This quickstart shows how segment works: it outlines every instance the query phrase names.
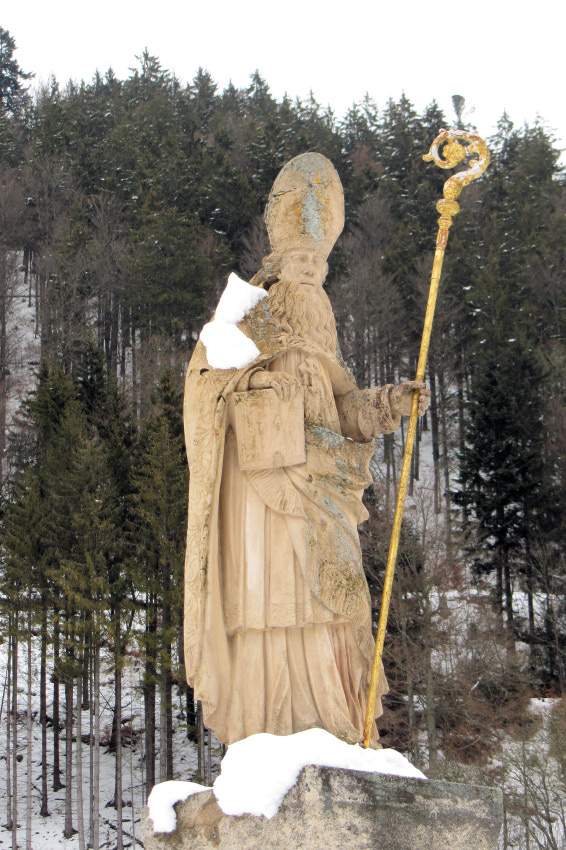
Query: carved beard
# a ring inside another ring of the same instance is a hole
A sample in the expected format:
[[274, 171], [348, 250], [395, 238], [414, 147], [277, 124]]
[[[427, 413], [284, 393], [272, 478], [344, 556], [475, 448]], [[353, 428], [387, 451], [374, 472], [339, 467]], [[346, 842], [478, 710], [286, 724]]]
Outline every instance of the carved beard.
[[270, 286], [268, 297], [271, 315], [276, 325], [280, 329], [282, 342], [303, 342], [309, 346], [323, 351], [334, 356], [336, 352], [336, 327], [331, 305], [325, 291], [319, 286], [308, 286], [297, 283], [280, 280]]

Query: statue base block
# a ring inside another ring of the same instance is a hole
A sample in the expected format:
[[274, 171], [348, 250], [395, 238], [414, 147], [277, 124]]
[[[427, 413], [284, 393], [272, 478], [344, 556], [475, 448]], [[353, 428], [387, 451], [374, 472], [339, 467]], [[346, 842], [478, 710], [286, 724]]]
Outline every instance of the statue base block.
[[424, 780], [318, 766], [307, 766], [302, 770], [296, 783], [287, 793], [277, 814], [271, 819], [249, 815], [235, 816], [224, 815], [212, 791], [198, 793], [175, 805], [178, 824], [172, 833], [155, 833], [146, 809], [143, 819], [142, 832], [145, 850], [266, 850], [270, 848], [285, 850], [342, 850], [347, 846], [359, 850], [478, 850], [496, 850], [503, 823], [503, 803], [500, 789]]

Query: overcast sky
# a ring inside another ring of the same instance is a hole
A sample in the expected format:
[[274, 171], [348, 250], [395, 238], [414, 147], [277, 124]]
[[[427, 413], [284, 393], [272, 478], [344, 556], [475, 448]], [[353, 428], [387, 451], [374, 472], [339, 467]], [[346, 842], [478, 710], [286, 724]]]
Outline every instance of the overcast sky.
[[269, 0], [184, 0], [100, 0], [91, 4], [62, 0], [13, 2], [0, 13], [0, 24], [17, 39], [16, 57], [23, 70], [36, 72], [35, 84], [53, 74], [59, 81], [91, 79], [96, 69], [105, 72], [110, 66], [119, 78], [126, 77], [145, 47], [160, 60], [163, 67], [174, 72], [183, 83], [191, 80], [201, 65], [222, 88], [231, 80], [238, 87], [246, 86], [257, 67], [275, 96], [307, 97], [310, 88], [321, 105], [330, 105], [339, 117], [367, 92], [382, 107], [390, 96], [397, 99], [403, 91], [420, 111], [435, 98], [452, 122], [451, 95], [462, 94], [480, 134], [489, 137], [504, 109], [517, 126], [541, 117], [554, 133], [560, 147], [566, 147], [565, 62], [566, 0], [548, 0], [540, 5], [498, 0], [487, 3], [360, 0], [338, 3], [303, 0], [274, 3]]

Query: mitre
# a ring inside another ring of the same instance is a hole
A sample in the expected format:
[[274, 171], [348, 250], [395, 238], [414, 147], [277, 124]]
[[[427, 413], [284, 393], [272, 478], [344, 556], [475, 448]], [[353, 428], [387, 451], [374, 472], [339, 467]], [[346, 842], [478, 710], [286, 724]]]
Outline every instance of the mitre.
[[272, 251], [278, 253], [291, 249], [315, 250], [327, 257], [344, 226], [344, 197], [342, 185], [336, 169], [326, 157], [319, 153], [309, 152], [293, 158], [281, 169], [273, 185], [265, 211], [265, 219]]

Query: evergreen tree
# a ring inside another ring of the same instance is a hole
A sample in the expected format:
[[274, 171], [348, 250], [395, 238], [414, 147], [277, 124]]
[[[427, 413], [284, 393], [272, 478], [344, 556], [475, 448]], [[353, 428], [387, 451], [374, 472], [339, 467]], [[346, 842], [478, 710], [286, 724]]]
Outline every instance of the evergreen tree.
[[[142, 438], [142, 449], [134, 499], [134, 535], [136, 542], [136, 558], [140, 566], [139, 587], [145, 595], [146, 623], [143, 641], [146, 662], [145, 679], [147, 793], [155, 781], [155, 705], [156, 685], [159, 684], [162, 721], [160, 776], [162, 781], [173, 777], [172, 726], [172, 692], [173, 678], [184, 680], [184, 671], [174, 662], [173, 645], [182, 638], [182, 596], [179, 592], [183, 579], [188, 479], [184, 448], [181, 412], [182, 408], [181, 395], [175, 387], [171, 373], [167, 372], [161, 378], [156, 398], [156, 413], [146, 424]], [[158, 618], [162, 624], [158, 632]]]
[[14, 56], [16, 45], [14, 37], [4, 28], [0, 27], [0, 113], [7, 112], [15, 113], [21, 110], [25, 92], [24, 83], [31, 78], [33, 74], [23, 72]]
[[532, 602], [533, 586], [530, 571], [530, 553], [536, 542], [552, 525], [553, 501], [544, 462], [545, 431], [541, 415], [545, 407], [544, 374], [538, 356], [516, 339], [506, 345], [493, 346], [476, 364], [469, 402], [469, 424], [466, 435], [466, 445], [461, 462], [461, 490], [455, 495], [469, 519], [472, 515], [477, 523], [474, 527], [481, 546], [476, 558], [477, 567], [488, 571], [495, 570], [497, 603], [502, 611], [504, 598], [507, 626], [513, 629], [512, 580], [519, 574], [527, 572], [527, 588]]
[[[46, 512], [37, 468], [30, 466], [22, 472], [21, 478], [14, 482], [4, 521], [3, 543], [6, 555], [2, 580], [4, 598], [9, 600], [12, 607], [16, 601], [12, 595], [19, 583], [23, 582], [18, 595], [25, 595], [28, 601], [28, 608], [33, 602], [33, 615], [35, 622], [40, 624], [41, 643], [40, 654], [40, 712], [42, 761], [41, 772], [41, 816], [48, 816], [47, 711], [47, 652], [49, 637], [48, 630], [51, 623], [52, 597], [48, 575], [49, 561], [45, 540], [46, 524]], [[23, 599], [15, 608], [22, 608]]]

